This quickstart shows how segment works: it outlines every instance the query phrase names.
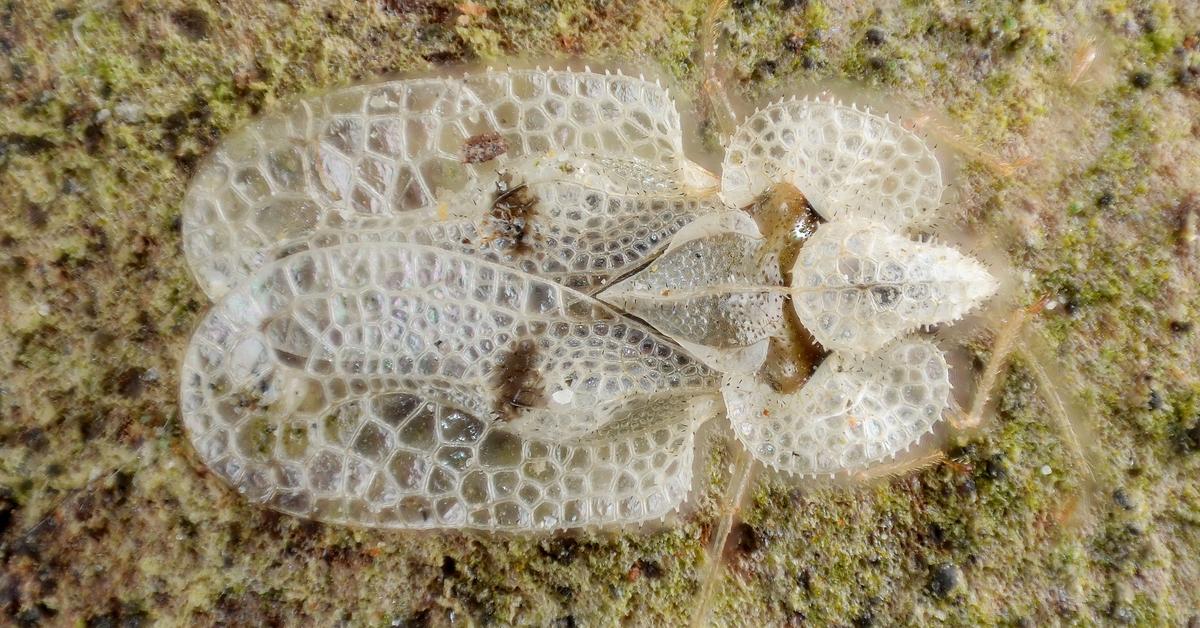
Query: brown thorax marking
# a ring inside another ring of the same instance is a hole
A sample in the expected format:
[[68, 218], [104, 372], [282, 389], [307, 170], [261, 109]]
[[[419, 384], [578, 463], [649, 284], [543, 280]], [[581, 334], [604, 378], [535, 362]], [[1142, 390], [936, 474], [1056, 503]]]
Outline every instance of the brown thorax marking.
[[[759, 264], [778, 263], [785, 285], [790, 285], [792, 267], [801, 247], [823, 221], [800, 190], [790, 183], [780, 182], [759, 195], [751, 204], [743, 208], [755, 221], [765, 240], [759, 255]], [[785, 303], [783, 310], [783, 335], [774, 337], [769, 340], [767, 357], [759, 373], [775, 391], [786, 394], [797, 391], [809, 378], [816, 368], [829, 354], [815, 340], [799, 321], [794, 309]]]
[[755, 221], [765, 240], [759, 262], [767, 262], [772, 255], [777, 256], [782, 277], [790, 284], [790, 271], [801, 246], [824, 220], [817, 214], [802, 192], [789, 182], [779, 182], [759, 195], [751, 204], [743, 208]]
[[769, 338], [767, 355], [759, 374], [777, 393], [788, 394], [798, 391], [808, 380], [819, 365], [830, 353], [821, 347], [799, 321], [794, 309], [785, 303], [784, 310], [784, 335]]

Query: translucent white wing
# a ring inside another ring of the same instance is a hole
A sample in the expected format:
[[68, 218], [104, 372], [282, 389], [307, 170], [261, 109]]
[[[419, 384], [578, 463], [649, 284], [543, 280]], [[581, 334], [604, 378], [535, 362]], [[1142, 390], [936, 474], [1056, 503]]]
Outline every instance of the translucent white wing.
[[755, 372], [766, 358], [768, 338], [781, 330], [785, 296], [781, 292], [768, 290], [782, 284], [777, 257], [764, 252], [762, 237], [752, 219], [742, 211], [728, 211], [699, 218], [676, 234], [666, 252], [644, 269], [599, 294], [599, 298], [643, 319], [719, 371]]
[[472, 527], [488, 529], [534, 529], [635, 522], [662, 516], [677, 506], [689, 490], [693, 428], [714, 411], [716, 375], [671, 344], [579, 292], [484, 261], [428, 247], [400, 244], [342, 246], [298, 253], [265, 267], [231, 293], [208, 314], [190, 343], [182, 374], [183, 421], [199, 454], [212, 469], [255, 500], [289, 512], [335, 522], [388, 527]]
[[766, 384], [744, 375], [727, 375], [722, 391], [735, 435], [758, 460], [781, 471], [803, 475], [830, 475], [862, 469], [902, 453], [930, 431], [951, 403], [948, 367], [941, 350], [926, 340], [906, 339], [874, 356], [856, 357], [834, 354], [828, 357], [798, 393], [780, 395]]
[[657, 84], [626, 76], [551, 70], [486, 71], [458, 79], [433, 78], [392, 81], [349, 87], [299, 101], [286, 110], [260, 119], [224, 140], [196, 174], [183, 205], [185, 251], [199, 281], [209, 295], [216, 298], [269, 259], [266, 253], [281, 242], [300, 238], [321, 227], [355, 228], [357, 220], [382, 216], [403, 218], [410, 225], [437, 219], [439, 202], [462, 194], [491, 195], [498, 164], [550, 154], [570, 154], [597, 161], [608, 176], [631, 195], [659, 190], [694, 176], [696, 170], [682, 155], [678, 114], [666, 90]]
[[301, 250], [352, 242], [407, 242], [447, 249], [515, 268], [589, 294], [599, 291], [615, 279], [633, 272], [665, 247], [675, 233], [698, 216], [709, 214], [723, 207], [716, 199], [696, 199], [683, 196], [609, 193], [564, 176], [556, 181], [547, 179], [528, 183], [528, 195], [537, 203], [521, 219], [519, 239], [512, 236], [517, 226], [512, 216], [493, 216], [499, 213], [484, 209], [484, 220], [464, 219], [432, 220], [410, 226], [392, 219], [362, 220], [356, 229], [319, 229], [303, 238], [278, 246], [272, 253], [279, 258]]
[[861, 218], [877, 220], [895, 228], [931, 221], [940, 205], [944, 188], [941, 167], [932, 150], [920, 137], [893, 121], [847, 105], [827, 101], [789, 100], [770, 105], [746, 119], [728, 142], [722, 171], [722, 194], [733, 207], [743, 207], [775, 183], [785, 181], [796, 186], [826, 220]]
[[999, 285], [982, 264], [950, 247], [913, 241], [878, 224], [842, 221], [826, 223], [803, 245], [792, 271], [793, 304], [801, 322], [827, 350], [861, 353], [873, 352], [903, 334], [923, 326], [956, 320], [993, 294]]

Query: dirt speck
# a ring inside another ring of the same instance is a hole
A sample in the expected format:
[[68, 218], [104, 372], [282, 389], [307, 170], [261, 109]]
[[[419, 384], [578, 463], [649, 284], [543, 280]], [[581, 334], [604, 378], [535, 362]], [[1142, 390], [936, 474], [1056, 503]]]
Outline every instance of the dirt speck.
[[476, 164], [488, 162], [508, 152], [508, 144], [503, 136], [495, 132], [485, 132], [469, 137], [464, 143], [462, 149], [462, 162], [469, 164]]

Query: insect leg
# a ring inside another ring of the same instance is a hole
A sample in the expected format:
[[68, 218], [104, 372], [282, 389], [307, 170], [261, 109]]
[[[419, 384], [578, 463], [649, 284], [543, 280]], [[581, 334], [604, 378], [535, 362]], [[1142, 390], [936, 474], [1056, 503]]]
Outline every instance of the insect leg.
[[716, 584], [723, 572], [723, 558], [735, 517], [740, 510], [745, 493], [756, 466], [756, 460], [739, 442], [730, 443], [735, 449], [732, 473], [719, 512], [721, 517], [716, 532], [711, 538], [707, 552], [709, 562], [702, 576], [699, 602], [692, 619], [691, 626], [698, 628], [709, 625], [709, 617]]
[[1025, 323], [1044, 309], [1049, 299], [1048, 295], [1042, 298], [1033, 305], [1017, 309], [1010, 317], [997, 336], [992, 353], [981, 377], [968, 413], [960, 419], [951, 421], [955, 429], [969, 429], [978, 426], [982, 419], [983, 412], [1000, 373], [1014, 349], [1021, 330]]

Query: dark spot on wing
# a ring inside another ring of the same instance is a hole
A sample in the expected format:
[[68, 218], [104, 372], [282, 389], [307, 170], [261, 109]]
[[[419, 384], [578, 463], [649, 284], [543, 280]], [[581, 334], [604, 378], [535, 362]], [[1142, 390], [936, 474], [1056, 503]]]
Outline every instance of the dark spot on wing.
[[473, 164], [483, 163], [492, 160], [508, 151], [508, 144], [504, 137], [494, 132], [484, 132], [470, 137], [464, 143], [462, 149], [462, 163]]
[[517, 338], [499, 358], [491, 383], [494, 391], [493, 406], [493, 415], [496, 420], [507, 422], [519, 418], [526, 410], [546, 406], [546, 395], [540, 372], [540, 351], [536, 341], [530, 338]]
[[528, 252], [535, 237], [532, 227], [532, 220], [538, 210], [539, 199], [526, 184], [513, 184], [511, 175], [504, 173], [497, 185], [497, 191], [487, 218], [488, 238], [496, 241], [501, 248], [507, 248], [518, 254]]

